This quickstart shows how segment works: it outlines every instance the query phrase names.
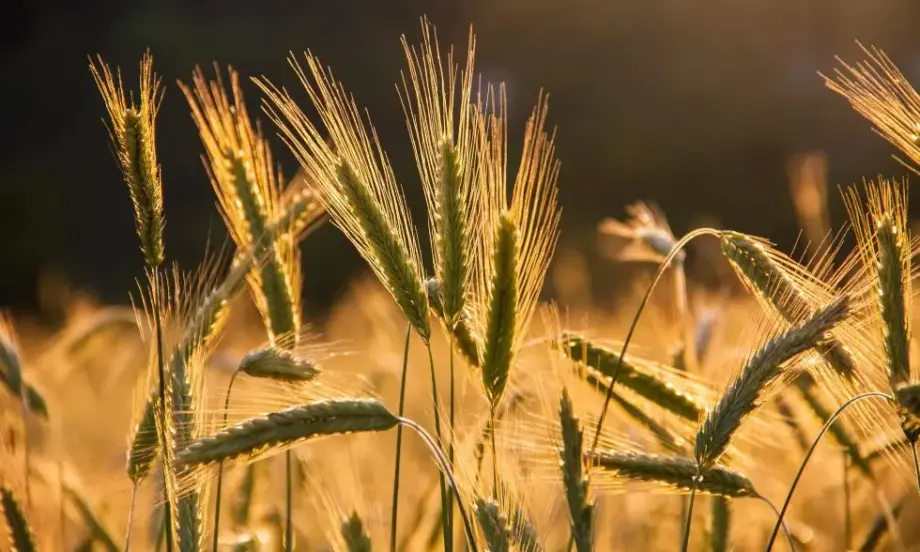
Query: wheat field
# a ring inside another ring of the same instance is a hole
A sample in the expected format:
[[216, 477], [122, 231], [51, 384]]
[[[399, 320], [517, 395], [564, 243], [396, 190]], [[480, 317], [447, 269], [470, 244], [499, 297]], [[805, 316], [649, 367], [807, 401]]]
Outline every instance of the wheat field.
[[[5, 550], [182, 550], [506, 551], [675, 550], [920, 550], [920, 461], [920, 370], [912, 339], [914, 258], [920, 251], [908, 210], [908, 181], [881, 177], [842, 187], [848, 221], [832, 228], [820, 157], [802, 160], [790, 186], [803, 238], [797, 250], [783, 254], [766, 238], [722, 228], [698, 228], [676, 237], [656, 204], [638, 202], [599, 224], [597, 248], [610, 263], [629, 265], [632, 278], [607, 305], [592, 305], [585, 290], [587, 275], [578, 253], [558, 246], [565, 174], [557, 157], [550, 96], [540, 91], [524, 128], [509, 128], [505, 86], [483, 83], [476, 70], [473, 30], [466, 44], [444, 44], [424, 18], [418, 32], [403, 36], [404, 72], [394, 77], [418, 174], [395, 174], [363, 103], [311, 52], [290, 55], [290, 67], [303, 87], [287, 90], [265, 76], [241, 76], [231, 68], [198, 69], [177, 85], [200, 134], [200, 155], [231, 241], [190, 268], [173, 264], [164, 235], [170, 180], [158, 164], [156, 122], [165, 87], [148, 52], [135, 70], [113, 68], [101, 57], [90, 57], [88, 75], [101, 91], [100, 109], [124, 186], [118, 190], [133, 211], [144, 276], [118, 306], [75, 300], [63, 329], [52, 332], [9, 313], [0, 318], [0, 504]], [[844, 100], [895, 148], [907, 169], [920, 168], [920, 97], [883, 51], [867, 46], [864, 61], [838, 64], [826, 77], [829, 102]], [[302, 258], [300, 246], [317, 231], [340, 231], [370, 269], [322, 319], [304, 316], [301, 282], [333, 259]], [[271, 148], [288, 148], [299, 165], [293, 180], [284, 177]], [[412, 219], [406, 197], [424, 196], [428, 224]], [[719, 285], [701, 283], [687, 266], [691, 255], [715, 277]], [[260, 113], [249, 112], [244, 95], [262, 102]]]

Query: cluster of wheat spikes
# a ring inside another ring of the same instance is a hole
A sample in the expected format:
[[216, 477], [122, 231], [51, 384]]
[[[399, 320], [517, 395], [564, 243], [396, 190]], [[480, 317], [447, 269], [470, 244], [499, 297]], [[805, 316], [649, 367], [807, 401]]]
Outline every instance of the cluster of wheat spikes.
[[[637, 202], [625, 222], [608, 219], [598, 227], [608, 258], [658, 266], [621, 341], [599, 337], [625, 328], [615, 323], [563, 327], [558, 307], [547, 307], [541, 325], [533, 320], [561, 228], [554, 132], [546, 130], [547, 98], [540, 92], [509, 177], [507, 98], [503, 85], [475, 85], [475, 38], [471, 31], [463, 60], [440, 44], [433, 26], [423, 18], [420, 43], [401, 39], [407, 67], [397, 88], [428, 213], [431, 265], [426, 265], [404, 194], [375, 130], [357, 102], [312, 53], [289, 61], [318, 117], [305, 115], [294, 96], [262, 76], [251, 80], [264, 95], [262, 108], [301, 166], [297, 176], [288, 183], [274, 162], [268, 135], [248, 111], [238, 73], [194, 71], [190, 85], [179, 82], [204, 146], [203, 162], [235, 251], [211, 258], [192, 273], [166, 267], [164, 179], [157, 158], [155, 125], [164, 90], [147, 53], [140, 63], [139, 89], [129, 89], [100, 57], [89, 64], [104, 101], [112, 146], [132, 204], [145, 270], [132, 316], [105, 308], [53, 338], [45, 354], [31, 354], [7, 316], [0, 317], [0, 500], [9, 550], [42, 550], [343, 550], [544, 550], [771, 549], [781, 530], [790, 549], [851, 550], [860, 532], [860, 550], [905, 549], [920, 539], [906, 512], [916, 512], [920, 475], [920, 376], [911, 355], [913, 257], [920, 249], [909, 230], [906, 183], [881, 178], [843, 192], [857, 246], [843, 257], [842, 236], [812, 247], [812, 258], [802, 263], [777, 251], [765, 240], [730, 230], [696, 229], [677, 240], [657, 206]], [[842, 67], [827, 81], [914, 163], [920, 164], [920, 97], [883, 53], [867, 49], [867, 61]], [[300, 242], [328, 218], [349, 239], [380, 285], [360, 288], [317, 334], [303, 318]], [[703, 235], [717, 238], [720, 254], [750, 296], [717, 303], [687, 281], [685, 245]], [[428, 375], [410, 378], [412, 334], [423, 341]], [[651, 302], [653, 290], [666, 273], [675, 283], [664, 309]], [[259, 319], [251, 325], [236, 298], [247, 285]], [[708, 501], [705, 530], [693, 532], [697, 499]], [[645, 308], [664, 317], [647, 327], [638, 323]], [[806, 464], [813, 459], [824, 471], [802, 478]], [[790, 510], [797, 488], [810, 505]], [[641, 354], [628, 351], [633, 338], [647, 342]], [[836, 447], [817, 447], [827, 431]], [[421, 439], [403, 443], [404, 428]], [[826, 228], [826, 213], [809, 228]]]

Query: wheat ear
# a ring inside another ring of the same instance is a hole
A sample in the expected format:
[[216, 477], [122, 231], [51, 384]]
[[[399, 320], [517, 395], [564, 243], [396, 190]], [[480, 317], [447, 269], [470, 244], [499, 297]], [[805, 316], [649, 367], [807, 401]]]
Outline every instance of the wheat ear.
[[292, 408], [245, 420], [209, 436], [198, 439], [181, 451], [177, 458], [178, 464], [192, 467], [241, 458], [254, 458], [279, 447], [288, 447], [296, 443], [322, 436], [356, 432], [383, 431], [395, 426], [399, 420], [381, 403], [373, 399], [330, 399]]
[[116, 157], [129, 190], [142, 251], [149, 269], [160, 265], [164, 258], [163, 232], [165, 225], [163, 210], [163, 196], [160, 167], [157, 161], [155, 143], [155, 120], [162, 98], [162, 90], [159, 78], [152, 72], [152, 56], [147, 52], [140, 64], [140, 78], [139, 99], [137, 103], [126, 95], [122, 83], [120, 71], [114, 75], [108, 65], [98, 56], [97, 63], [90, 61], [90, 70], [103, 98], [110, 120], [108, 125]]
[[324, 206], [333, 221], [353, 244], [392, 296], [406, 317], [425, 341], [430, 339], [430, 324], [417, 236], [411, 223], [403, 195], [397, 185], [392, 170], [372, 128], [369, 132], [353, 100], [322, 66], [317, 58], [307, 53], [306, 61], [310, 77], [293, 58], [291, 64], [318, 111], [329, 136], [329, 141], [310, 121], [287, 93], [262, 80], [257, 83], [267, 95], [266, 109], [306, 173], [308, 182], [315, 187]]
[[719, 465], [700, 469], [695, 459], [678, 456], [669, 456], [632, 452], [598, 450], [593, 453], [587, 453], [586, 458], [597, 468], [599, 477], [606, 473], [633, 481], [650, 482], [658, 483], [668, 489], [684, 492], [695, 488], [697, 492], [729, 497], [749, 497], [757, 494], [751, 481], [741, 473]]
[[35, 538], [21, 505], [10, 489], [4, 486], [0, 486], [0, 504], [6, 524], [9, 544], [13, 552], [34, 552], [38, 549], [35, 544]]
[[837, 324], [849, 314], [850, 302], [849, 297], [844, 295], [816, 313], [806, 321], [770, 339], [750, 357], [739, 374], [722, 395], [716, 404], [707, 411], [700, 424], [697, 434], [694, 453], [700, 467], [710, 467], [724, 454], [737, 430], [770, 393], [775, 390], [787, 372], [784, 363], [813, 347]]
[[[622, 359], [618, 353], [611, 349], [596, 343], [582, 336], [566, 333], [562, 339], [562, 352], [574, 361], [583, 363], [606, 381], [618, 370], [617, 381], [630, 389], [637, 394], [687, 420], [698, 421], [703, 411], [699, 399], [687, 391], [679, 389], [672, 383], [661, 378], [656, 374], [642, 369], [628, 359]], [[590, 372], [584, 372], [586, 377]]]
[[361, 519], [357, 512], [353, 511], [351, 515], [342, 522], [340, 529], [341, 536], [344, 541], [347, 552], [372, 552], [372, 544], [370, 539], [365, 530]]
[[571, 518], [571, 531], [577, 552], [590, 552], [592, 545], [592, 518], [594, 506], [588, 499], [588, 474], [584, 466], [583, 433], [578, 420], [573, 411], [571, 400], [566, 389], [563, 390], [560, 400], [559, 413], [562, 441], [562, 447], [560, 451], [561, 467], [565, 492]]
[[[793, 263], [792, 259], [787, 259], [772, 251], [761, 241], [741, 233], [727, 231], [721, 233], [721, 242], [723, 254], [749, 290], [783, 317], [789, 324], [793, 324], [804, 315], [812, 313], [814, 309], [787, 268]], [[851, 381], [856, 375], [855, 361], [848, 348], [831, 334], [817, 344], [816, 349], [832, 369], [840, 376]]]

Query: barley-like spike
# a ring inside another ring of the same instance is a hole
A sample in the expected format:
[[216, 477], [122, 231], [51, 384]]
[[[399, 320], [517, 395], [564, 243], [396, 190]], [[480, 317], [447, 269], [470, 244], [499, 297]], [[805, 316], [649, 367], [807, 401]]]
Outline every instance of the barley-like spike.
[[342, 161], [338, 168], [337, 174], [339, 187], [351, 207], [358, 223], [365, 233], [375, 256], [379, 260], [386, 285], [394, 295], [395, 299], [407, 318], [426, 341], [430, 336], [430, 325], [427, 310], [427, 297], [424, 286], [415, 269], [407, 260], [409, 255], [404, 246], [388, 224], [384, 214], [376, 205], [369, 192], [359, 180], [355, 171], [347, 162]]
[[849, 296], [844, 295], [839, 298], [804, 322], [770, 339], [749, 358], [741, 372], [725, 391], [715, 405], [707, 411], [699, 426], [695, 446], [695, 456], [701, 467], [708, 467], [717, 462], [728, 447], [734, 434], [782, 378], [785, 373], [784, 363], [813, 347], [837, 324], [849, 314], [850, 302]]
[[[670, 383], [659, 378], [654, 374], [642, 370], [625, 358], [619, 368], [618, 383], [622, 384], [641, 396], [681, 417], [695, 422], [699, 420], [703, 410], [696, 399], [683, 391], [677, 389]], [[608, 382], [619, 362], [620, 357], [618, 352], [593, 342], [583, 337], [572, 334], [563, 334], [563, 352], [574, 361], [583, 363], [600, 374]]]
[[406, 317], [424, 340], [430, 339], [430, 325], [417, 237], [411, 224], [402, 194], [397, 185], [388, 160], [372, 128], [370, 132], [353, 100], [313, 56], [308, 54], [306, 59], [311, 78], [293, 58], [291, 64], [317, 109], [329, 136], [324, 136], [302, 112], [287, 93], [264, 81], [257, 82], [267, 96], [266, 108], [306, 173], [307, 181], [318, 190], [320, 199], [333, 221], [353, 244], [394, 298]]
[[384, 431], [395, 426], [398, 420], [382, 403], [373, 399], [338, 399], [324, 400], [245, 420], [209, 436], [197, 439], [177, 455], [177, 464], [191, 467], [244, 457], [253, 458], [275, 447], [285, 447], [314, 437], [355, 432]]
[[25, 392], [26, 400], [29, 412], [41, 418], [47, 420], [49, 415], [47, 404], [43, 396], [39, 390], [31, 384], [27, 383], [15, 385], [10, 381], [5, 372], [2, 365], [0, 365], [0, 383], [15, 397], [22, 402], [23, 398], [23, 391]]
[[483, 351], [481, 368], [483, 385], [488, 398], [493, 406], [497, 404], [505, 388], [513, 359], [513, 351], [518, 299], [518, 232], [515, 222], [507, 212], [501, 218], [495, 233], [493, 255], [493, 273], [491, 279], [489, 306], [487, 313], [486, 333], [483, 340]]
[[431, 310], [439, 319], [443, 321], [447, 330], [452, 335], [454, 347], [458, 350], [471, 367], [477, 368], [481, 365], [479, 340], [474, 334], [467, 314], [463, 313], [454, 323], [452, 327], [448, 325], [440, 300], [440, 286], [437, 278], [431, 278], [426, 281], [426, 290]]
[[577, 418], [573, 413], [572, 404], [567, 391], [564, 387], [560, 401], [559, 414], [563, 447], [560, 451], [561, 467], [565, 492], [571, 518], [571, 531], [577, 552], [590, 552], [592, 544], [592, 518], [594, 505], [588, 500], [588, 475], [584, 467], [583, 433]]
[[347, 552], [372, 552], [372, 544], [370, 538], [364, 529], [362, 521], [357, 512], [353, 511], [351, 515], [341, 523], [340, 533], [344, 541]]
[[890, 363], [889, 371], [892, 386], [908, 381], [910, 377], [909, 344], [909, 324], [905, 301], [904, 282], [910, 272], [904, 273], [901, 261], [904, 254], [904, 237], [889, 217], [877, 221], [877, 234], [879, 257], [878, 267], [880, 312], [886, 325], [885, 342], [886, 355]]
[[[730, 231], [720, 232], [723, 253], [747, 287], [773, 307], [788, 323], [794, 324], [804, 313], [813, 312], [802, 292], [783, 267], [769, 256], [764, 249], [764, 245], [744, 234]], [[855, 362], [850, 351], [838, 340], [830, 334], [815, 347], [832, 369], [839, 375], [851, 381], [856, 373]]]
[[481, 529], [487, 548], [491, 552], [510, 552], [511, 546], [512, 535], [506, 520], [502, 514], [499, 505], [491, 499], [479, 497], [474, 506], [474, 511]]
[[683, 491], [689, 491], [695, 487], [697, 492], [728, 497], [747, 497], [757, 495], [753, 485], [749, 479], [741, 473], [719, 465], [701, 469], [694, 459], [685, 457], [603, 450], [599, 450], [594, 453], [585, 455], [599, 469], [629, 480], [659, 483], [667, 488]]
[[915, 443], [920, 437], [920, 384], [905, 384], [896, 386], [894, 390], [894, 395], [898, 403], [897, 409], [903, 431], [911, 443]]
[[435, 275], [442, 284], [441, 297], [447, 327], [452, 328], [463, 314], [470, 292], [473, 253], [477, 240], [476, 233], [481, 225], [476, 184], [478, 169], [477, 159], [479, 134], [472, 99], [475, 37], [470, 33], [465, 68], [459, 76], [452, 49], [446, 59], [442, 58], [434, 27], [426, 18], [422, 20], [422, 41], [418, 48], [410, 45], [404, 36], [402, 42], [408, 65], [408, 74], [404, 75], [399, 93], [407, 121], [410, 139], [423, 186], [428, 211]]
[[310, 381], [320, 373], [318, 368], [314, 362], [306, 358], [297, 355], [286, 349], [272, 345], [264, 348], [254, 350], [246, 354], [240, 363], [239, 370], [252, 377], [261, 378], [266, 378], [289, 383], [298, 383]]
[[720, 496], [716, 496], [712, 498], [711, 533], [710, 537], [711, 547], [711, 552], [728, 552], [732, 549], [730, 536], [732, 512], [731, 507], [731, 499]]
[[160, 166], [157, 161], [155, 145], [155, 119], [163, 96], [159, 78], [152, 71], [152, 57], [148, 52], [141, 60], [139, 104], [125, 94], [119, 71], [115, 77], [100, 56], [97, 64], [90, 60], [90, 70], [103, 98], [110, 119], [109, 128], [117, 160], [128, 188], [134, 210], [137, 231], [148, 268], [158, 267], [164, 259], [163, 232], [166, 223], [163, 213], [163, 197]]
[[19, 502], [10, 490], [4, 486], [0, 486], [0, 509], [2, 509], [7, 528], [8, 540], [12, 552], [35, 552], [37, 549], [35, 543], [35, 537]]

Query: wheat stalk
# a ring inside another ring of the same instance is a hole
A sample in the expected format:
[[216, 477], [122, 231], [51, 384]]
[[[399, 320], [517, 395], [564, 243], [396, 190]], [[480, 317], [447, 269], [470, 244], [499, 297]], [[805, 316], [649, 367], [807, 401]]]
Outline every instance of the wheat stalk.
[[712, 408], [708, 409], [698, 428], [694, 453], [700, 467], [710, 467], [721, 457], [729, 445], [735, 432], [771, 392], [775, 390], [788, 373], [784, 363], [813, 347], [837, 324], [849, 314], [850, 301], [848, 296], [844, 295], [802, 323], [770, 339], [749, 358], [739, 374]]

